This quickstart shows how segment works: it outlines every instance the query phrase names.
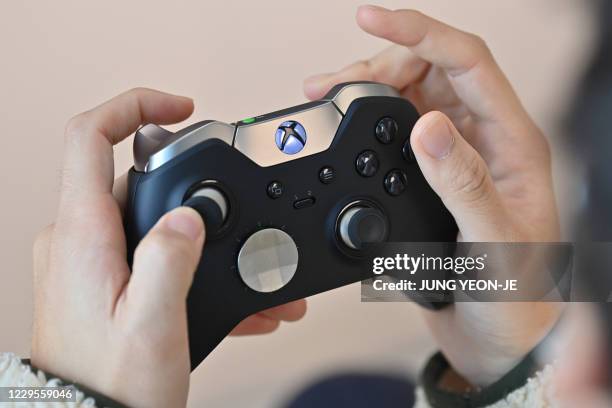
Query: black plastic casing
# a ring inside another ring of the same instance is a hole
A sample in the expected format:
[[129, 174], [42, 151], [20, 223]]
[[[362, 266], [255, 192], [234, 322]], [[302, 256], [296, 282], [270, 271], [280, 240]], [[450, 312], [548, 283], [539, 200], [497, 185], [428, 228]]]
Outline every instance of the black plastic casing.
[[[137, 244], [162, 215], [183, 203], [189, 191], [203, 181], [214, 180], [230, 201], [229, 218], [217, 237], [207, 240], [188, 298], [189, 337], [192, 369], [197, 366], [241, 320], [256, 312], [294, 300], [306, 297], [371, 277], [359, 265], [360, 257], [340, 244], [336, 232], [337, 216], [351, 202], [362, 199], [376, 204], [389, 219], [389, 241], [447, 242], [456, 240], [457, 228], [451, 215], [428, 185], [415, 161], [407, 161], [402, 155], [401, 150], [419, 116], [413, 106], [403, 98], [383, 97], [367, 97], [354, 100], [342, 121], [329, 149], [323, 152], [269, 167], [261, 167], [237, 150], [218, 139], [207, 140], [149, 173], [129, 171], [129, 200], [126, 211], [126, 230], [130, 263]], [[259, 293], [246, 286], [239, 275], [236, 262], [242, 244], [254, 231], [271, 227], [281, 229], [288, 233], [296, 243], [299, 255], [298, 268], [292, 280], [284, 287], [273, 293]], [[380, 160], [380, 169], [374, 177], [364, 178], [355, 169], [355, 158], [365, 150], [375, 150]], [[393, 169], [404, 169], [408, 178], [408, 189], [398, 197], [386, 193], [383, 183], [385, 175]], [[381, 144], [374, 135], [376, 122], [387, 115], [398, 122], [399, 133], [390, 144]], [[267, 195], [267, 185], [273, 181], [280, 181], [285, 189], [281, 198], [273, 199]], [[319, 181], [319, 172], [325, 166], [332, 166], [336, 176], [330, 184]], [[315, 198], [314, 206], [298, 209], [294, 208], [293, 202], [310, 196]]]

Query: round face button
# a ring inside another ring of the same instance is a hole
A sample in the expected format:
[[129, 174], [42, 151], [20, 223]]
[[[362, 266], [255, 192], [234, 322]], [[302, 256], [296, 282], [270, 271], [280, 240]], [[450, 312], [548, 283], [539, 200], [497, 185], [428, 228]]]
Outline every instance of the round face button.
[[398, 131], [398, 126], [395, 120], [389, 117], [384, 117], [378, 121], [375, 129], [375, 133], [376, 137], [380, 142], [384, 144], [388, 144], [392, 142]]
[[397, 196], [404, 192], [407, 186], [408, 181], [405, 172], [396, 169], [389, 172], [386, 176], [384, 180], [384, 185], [386, 190], [390, 195]]
[[375, 151], [368, 150], [363, 152], [357, 157], [356, 162], [356, 169], [359, 174], [364, 177], [371, 177], [375, 175], [379, 168], [380, 163]]
[[298, 250], [291, 236], [279, 229], [269, 228], [257, 232], [250, 236], [244, 243], [238, 254], [237, 265], [240, 276], [245, 284], [250, 288], [258, 292], [274, 292], [284, 287], [293, 277], [296, 271], [298, 263]]
[[274, 181], [267, 185], [267, 193], [270, 198], [274, 199], [279, 198], [282, 196], [283, 192], [283, 186], [280, 182], [276, 181]]
[[407, 138], [402, 147], [402, 155], [404, 159], [408, 162], [414, 162], [415, 159], [414, 154], [411, 148], [410, 142], [410, 138]]
[[322, 183], [327, 184], [331, 183], [335, 177], [335, 173], [333, 168], [329, 166], [326, 166], [321, 169], [319, 173], [319, 179]]

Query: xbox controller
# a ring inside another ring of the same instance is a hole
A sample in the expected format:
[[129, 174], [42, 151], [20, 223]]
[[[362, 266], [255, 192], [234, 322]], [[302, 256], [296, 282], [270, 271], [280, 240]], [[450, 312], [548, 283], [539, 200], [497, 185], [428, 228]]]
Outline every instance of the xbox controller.
[[321, 100], [228, 124], [216, 121], [199, 122], [173, 133], [152, 124], [141, 126], [134, 139], [134, 165], [128, 176], [129, 195], [126, 211], [126, 231], [130, 263], [137, 244], [165, 213], [178, 206], [191, 206], [202, 215], [206, 228], [206, 243], [187, 301], [191, 364], [194, 369], [241, 320], [256, 312], [362, 280], [372, 276], [358, 266], [368, 254], [369, 244], [390, 241], [448, 242], [456, 240], [457, 226], [437, 195], [432, 191], [421, 173], [410, 148], [410, 134], [419, 116], [414, 107], [390, 86], [369, 82], [338, 84]]

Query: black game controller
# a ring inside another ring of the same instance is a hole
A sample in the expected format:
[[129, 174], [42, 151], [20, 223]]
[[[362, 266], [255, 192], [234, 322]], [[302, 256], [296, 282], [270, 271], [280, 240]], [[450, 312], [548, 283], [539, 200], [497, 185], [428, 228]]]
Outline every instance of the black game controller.
[[388, 241], [450, 242], [456, 240], [457, 228], [452, 217], [424, 179], [410, 149], [409, 135], [419, 116], [414, 107], [391, 87], [379, 83], [359, 82], [337, 85], [321, 100], [228, 124], [215, 121], [199, 122], [173, 134], [153, 124], [142, 127], [135, 136], [134, 147], [135, 164], [129, 173], [129, 201], [126, 213], [126, 230], [130, 259], [137, 244], [163, 214], [178, 206], [191, 206], [203, 216], [206, 227], [206, 245], [188, 297], [189, 338], [192, 368], [196, 367], [241, 320], [256, 312], [371, 277], [358, 266], [365, 254], [366, 244]]

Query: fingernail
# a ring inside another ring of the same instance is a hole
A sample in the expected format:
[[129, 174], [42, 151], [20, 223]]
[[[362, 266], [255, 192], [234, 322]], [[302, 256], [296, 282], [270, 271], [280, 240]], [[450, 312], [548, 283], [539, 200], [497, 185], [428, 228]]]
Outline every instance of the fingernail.
[[437, 118], [436, 120], [423, 130], [419, 139], [420, 139], [423, 148], [428, 155], [439, 160], [446, 158], [450, 153], [454, 144], [454, 136], [447, 122], [444, 118]]
[[182, 208], [176, 209], [169, 213], [168, 214], [164, 224], [169, 229], [184, 235], [193, 240], [198, 239], [203, 233], [203, 222], [199, 214], [191, 208], [184, 207]]

